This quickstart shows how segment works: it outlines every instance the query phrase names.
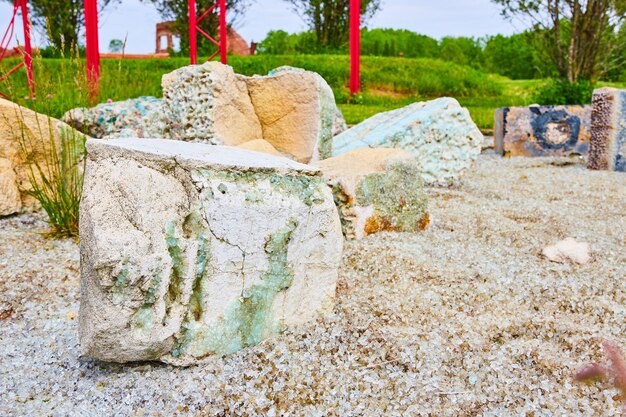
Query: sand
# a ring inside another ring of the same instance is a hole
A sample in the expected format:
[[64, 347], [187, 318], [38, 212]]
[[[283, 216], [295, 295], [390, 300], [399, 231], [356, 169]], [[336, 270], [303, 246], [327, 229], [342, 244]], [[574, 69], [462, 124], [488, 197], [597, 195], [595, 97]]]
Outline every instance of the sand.
[[[0, 219], [0, 416], [55, 415], [98, 416], [104, 415], [371, 416], [579, 416], [620, 415], [619, 395], [608, 383], [581, 385], [571, 375], [584, 364], [602, 359], [601, 341], [608, 338], [626, 348], [626, 174], [588, 171], [574, 159], [504, 159], [482, 155], [477, 166], [454, 187], [429, 189], [432, 224], [420, 234], [385, 233], [347, 244], [340, 272], [337, 305], [332, 316], [250, 349], [191, 368], [175, 368], [157, 363], [109, 364], [78, 357], [76, 316], [79, 306], [78, 246], [71, 240], [48, 240], [37, 234], [46, 228], [42, 215], [24, 215]], [[557, 264], [541, 257], [542, 248], [568, 237], [591, 244], [592, 262], [585, 265]]]

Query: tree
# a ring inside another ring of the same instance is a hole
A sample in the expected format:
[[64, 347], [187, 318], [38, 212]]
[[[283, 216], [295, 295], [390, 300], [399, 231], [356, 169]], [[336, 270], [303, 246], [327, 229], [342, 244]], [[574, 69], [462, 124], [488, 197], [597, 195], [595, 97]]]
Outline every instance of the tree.
[[554, 69], [551, 66], [538, 58], [537, 53], [533, 45], [533, 40], [536, 35], [533, 31], [529, 31], [509, 36], [499, 35], [493, 36], [488, 38], [483, 52], [483, 57], [485, 64], [485, 68], [488, 72], [501, 74], [513, 79], [529, 79], [545, 77], [553, 75], [550, 71]]
[[626, 15], [626, 0], [491, 0], [502, 7], [502, 14], [510, 19], [516, 16], [531, 24], [537, 33], [537, 38], [541, 43], [541, 49], [553, 64], [560, 78], [572, 84], [582, 80], [594, 80], [609, 70], [609, 58], [617, 43], [615, 33]]
[[[47, 36], [48, 40], [55, 48], [64, 53], [70, 52], [72, 48], [78, 47], [79, 43], [79, 33], [84, 27], [84, 0], [28, 0], [30, 16], [34, 27], [41, 29]], [[99, 13], [110, 4], [119, 2], [121, 0], [99, 0]], [[14, 0], [6, 0], [5, 1], [11, 2]]]
[[108, 50], [112, 53], [120, 53], [123, 51], [124, 47], [124, 43], [122, 40], [118, 39], [112, 39], [109, 44]]
[[[145, 2], [154, 4], [163, 18], [167, 20], [172, 20], [175, 22], [173, 28], [180, 36], [181, 40], [180, 46], [183, 53], [188, 53], [189, 49], [188, 0], [141, 0]], [[233, 25], [245, 12], [252, 0], [227, 0], [226, 4], [228, 23], [229, 27]], [[204, 18], [199, 24], [200, 28], [217, 40], [218, 39], [219, 17], [217, 13], [218, 9], [216, 8], [215, 13], [211, 13]], [[199, 54], [210, 54], [215, 50], [216, 46], [206, 39], [199, 34], [197, 46]], [[197, 13], [199, 16], [216, 3], [216, 0], [197, 0]]]
[[[348, 41], [349, 33], [349, 12], [350, 0], [284, 0], [292, 5], [294, 9], [303, 19], [310, 29], [314, 31], [319, 45], [326, 48], [335, 49], [339, 48]], [[361, 22], [365, 23], [381, 8], [381, 0], [361, 0]]]

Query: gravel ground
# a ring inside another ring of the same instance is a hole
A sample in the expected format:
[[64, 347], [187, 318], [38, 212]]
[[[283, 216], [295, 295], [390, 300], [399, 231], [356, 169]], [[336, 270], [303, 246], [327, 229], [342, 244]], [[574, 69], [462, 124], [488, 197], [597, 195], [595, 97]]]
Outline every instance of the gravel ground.
[[[0, 220], [0, 416], [226, 415], [355, 416], [578, 416], [619, 415], [618, 392], [607, 384], [581, 385], [572, 380], [572, 373], [585, 363], [602, 359], [600, 344], [606, 337], [626, 347], [626, 217], [626, 173], [591, 172], [564, 159], [502, 159], [483, 155], [478, 164], [458, 185], [448, 189], [430, 189], [432, 225], [422, 234], [383, 234], [347, 245], [340, 272], [337, 307], [330, 317], [279, 338], [201, 366], [180, 369], [152, 362], [124, 365], [102, 363], [78, 357], [76, 316], [79, 306], [79, 257], [76, 243], [70, 240], [50, 241], [38, 235], [45, 227], [41, 216], [24, 215]], [[595, 260], [584, 267], [551, 263], [540, 256], [542, 248], [568, 236], [591, 244]]]

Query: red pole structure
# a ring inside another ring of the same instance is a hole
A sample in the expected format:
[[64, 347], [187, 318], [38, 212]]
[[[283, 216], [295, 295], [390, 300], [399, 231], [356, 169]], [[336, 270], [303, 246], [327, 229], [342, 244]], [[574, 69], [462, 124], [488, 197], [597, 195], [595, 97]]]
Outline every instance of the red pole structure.
[[189, 31], [189, 41], [190, 63], [193, 65], [197, 64], [197, 39], [196, 4], [196, 0], [188, 0]]
[[220, 16], [219, 15], [220, 27], [220, 36], [219, 40], [220, 58], [222, 64], [227, 64], [227, 36], [226, 13], [226, 0], [219, 0]]
[[28, 11], [27, 0], [20, 0], [22, 11], [22, 15], [24, 34], [25, 51], [24, 58], [24, 62], [26, 67], [27, 77], [29, 88], [32, 97], [36, 96], [35, 95], [34, 81], [33, 68], [32, 51], [31, 40], [31, 34], [30, 30], [31, 26], [28, 17]]
[[350, 3], [350, 87], [350, 94], [352, 95], [357, 94], [360, 90], [360, 15], [361, 13], [360, 0], [351, 0]]
[[86, 46], [87, 76], [90, 99], [94, 100], [97, 99], [99, 88], [100, 66], [100, 59], [98, 39], [98, 19], [97, 0], [84, 0], [84, 6], [86, 33]]

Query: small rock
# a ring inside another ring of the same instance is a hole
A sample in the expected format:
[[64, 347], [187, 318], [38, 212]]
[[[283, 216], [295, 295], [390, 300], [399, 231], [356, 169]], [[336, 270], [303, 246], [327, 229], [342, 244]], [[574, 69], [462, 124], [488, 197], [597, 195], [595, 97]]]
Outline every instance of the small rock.
[[566, 239], [555, 244], [555, 245], [546, 247], [542, 253], [549, 261], [560, 263], [570, 263], [585, 264], [591, 261], [591, 253], [589, 244], [585, 242], [578, 242], [572, 238], [568, 238]]
[[340, 156], [317, 162], [332, 189], [341, 219], [344, 236], [349, 239], [360, 239], [368, 235], [384, 231], [415, 232], [423, 230], [429, 223], [429, 217], [427, 209], [427, 199], [419, 169], [415, 164], [410, 154], [400, 149], [374, 148], [352, 151]]

